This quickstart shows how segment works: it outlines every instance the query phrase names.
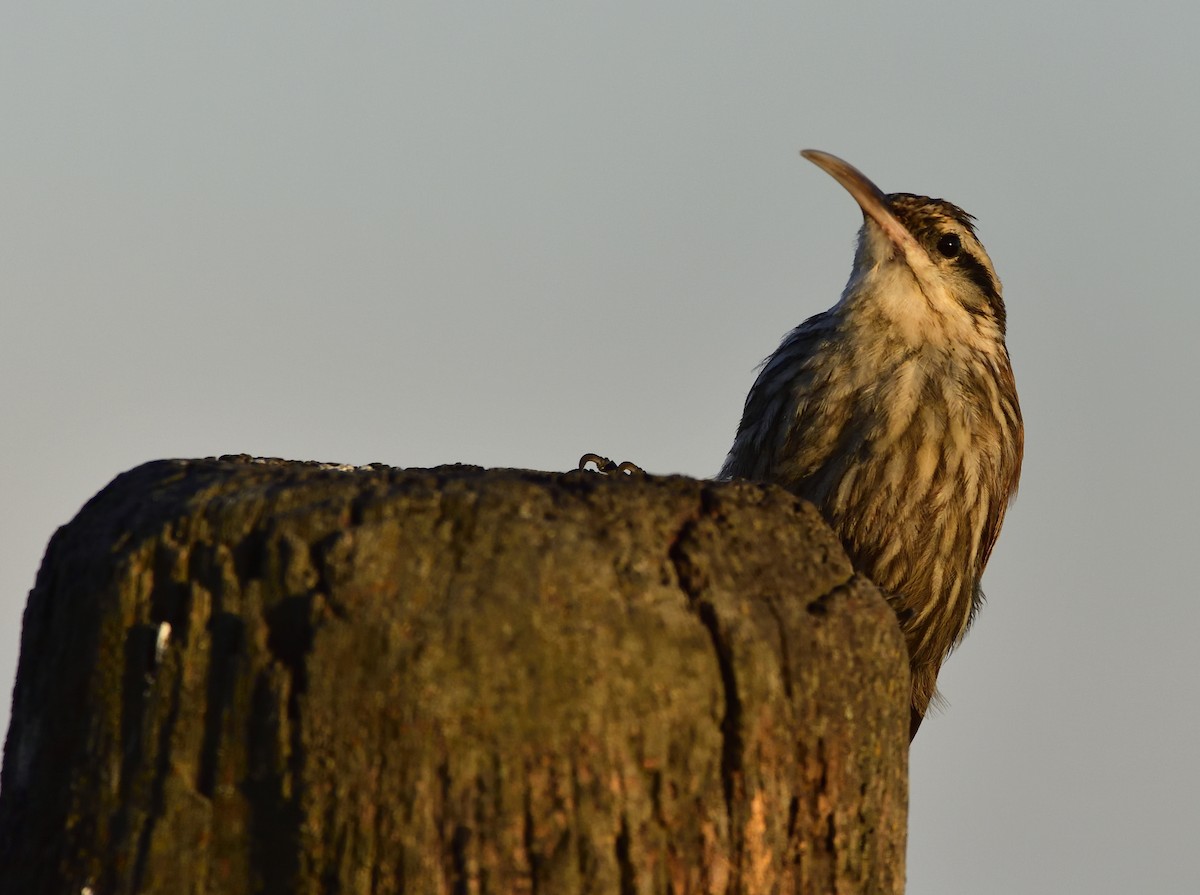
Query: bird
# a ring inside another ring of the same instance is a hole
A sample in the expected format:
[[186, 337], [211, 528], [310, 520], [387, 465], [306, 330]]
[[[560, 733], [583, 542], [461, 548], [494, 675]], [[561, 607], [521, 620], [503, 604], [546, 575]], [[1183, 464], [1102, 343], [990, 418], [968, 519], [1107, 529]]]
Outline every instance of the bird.
[[975, 231], [975, 218], [947, 200], [906, 193], [885, 194], [855, 167], [830, 153], [807, 149], [800, 153], [847, 189], [864, 214], [850, 277], [837, 303], [787, 332], [777, 350], [764, 361], [746, 399], [735, 439], [718, 477], [778, 484], [816, 506], [841, 540], [853, 565], [882, 591], [896, 613], [907, 647], [911, 672], [910, 743], [937, 696], [937, 677], [944, 660], [963, 640], [984, 600], [980, 582], [1019, 481], [1024, 445], [1024, 427], [1006, 340], [1006, 311], [999, 278]]

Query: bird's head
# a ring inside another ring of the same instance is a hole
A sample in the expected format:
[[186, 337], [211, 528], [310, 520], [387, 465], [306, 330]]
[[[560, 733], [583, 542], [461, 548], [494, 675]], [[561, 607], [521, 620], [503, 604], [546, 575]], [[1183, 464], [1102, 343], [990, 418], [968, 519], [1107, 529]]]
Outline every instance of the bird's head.
[[801, 154], [835, 178], [857, 202], [865, 214], [854, 269], [843, 300], [870, 302], [896, 321], [915, 326], [928, 338], [929, 321], [936, 321], [941, 328], [984, 337], [989, 340], [1003, 340], [1006, 320], [1001, 284], [990, 259], [976, 235], [972, 216], [948, 201], [905, 193], [885, 194], [856, 168], [831, 154], [806, 149]]

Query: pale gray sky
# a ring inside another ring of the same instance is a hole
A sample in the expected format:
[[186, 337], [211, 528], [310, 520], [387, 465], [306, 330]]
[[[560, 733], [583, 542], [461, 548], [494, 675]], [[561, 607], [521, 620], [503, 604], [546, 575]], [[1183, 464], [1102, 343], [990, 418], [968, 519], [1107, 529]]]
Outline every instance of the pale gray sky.
[[22, 607], [48, 537], [118, 472], [150, 459], [236, 453], [406, 466], [459, 462], [565, 470], [590, 449], [661, 472], [713, 475], [728, 449], [755, 367], [789, 327], [834, 302], [848, 274], [860, 213], [844, 191], [796, 152], [824, 148], [853, 162], [886, 189], [942, 195], [971, 211], [1006, 287], [1012, 352], [1028, 428], [1024, 481], [985, 578], [989, 601], [968, 641], [942, 673], [950, 710], [924, 726], [912, 752], [909, 890], [917, 894], [1197, 892], [1196, 838], [1200, 831], [1200, 607], [1188, 558], [1197, 546], [1200, 304], [1194, 255], [1200, 125], [1200, 7], [1193, 3], [842, 3], [827, 12], [792, 4], [630, 3], [166, 4], [8, 5], [0, 15], [0, 445], [0, 681], [13, 680]]

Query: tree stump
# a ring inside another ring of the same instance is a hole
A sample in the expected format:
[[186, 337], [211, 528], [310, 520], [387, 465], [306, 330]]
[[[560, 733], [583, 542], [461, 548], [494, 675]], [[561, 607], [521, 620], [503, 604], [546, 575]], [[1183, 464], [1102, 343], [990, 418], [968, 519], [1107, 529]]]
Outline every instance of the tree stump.
[[450, 467], [405, 470], [235, 458], [148, 463], [118, 477], [53, 537], [25, 612], [20, 664], [0, 786], [0, 892], [127, 893], [899, 893], [903, 889], [907, 783], [908, 677], [906, 648], [889, 605], [853, 568], [814, 508], [776, 487], [686, 479]]

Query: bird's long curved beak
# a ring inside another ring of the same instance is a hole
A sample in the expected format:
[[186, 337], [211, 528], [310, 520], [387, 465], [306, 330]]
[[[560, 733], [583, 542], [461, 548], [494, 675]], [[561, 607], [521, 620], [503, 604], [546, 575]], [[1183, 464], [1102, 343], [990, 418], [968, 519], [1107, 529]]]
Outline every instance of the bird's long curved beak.
[[890, 242], [901, 252], [909, 266], [918, 276], [932, 264], [931, 259], [926, 251], [909, 231], [890, 211], [885, 194], [868, 178], [854, 166], [831, 154], [819, 150], [805, 149], [800, 154], [829, 174], [850, 193], [867, 217], [874, 221]]

